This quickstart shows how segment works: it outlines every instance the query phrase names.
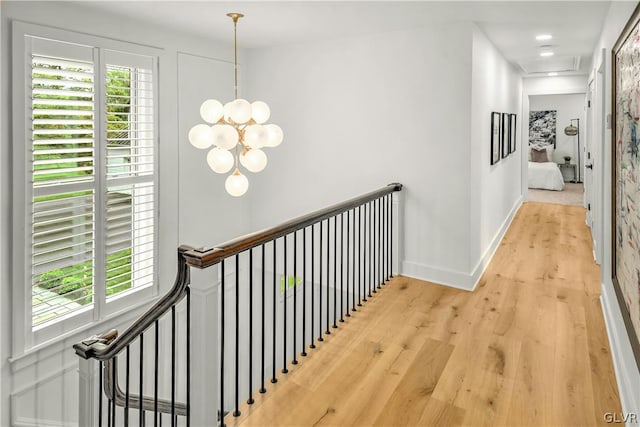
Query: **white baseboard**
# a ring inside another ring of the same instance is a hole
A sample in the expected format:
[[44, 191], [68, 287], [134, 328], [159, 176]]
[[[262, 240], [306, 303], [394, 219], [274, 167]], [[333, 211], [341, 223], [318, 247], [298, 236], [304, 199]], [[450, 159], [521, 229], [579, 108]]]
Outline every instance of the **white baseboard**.
[[626, 422], [627, 427], [638, 426], [640, 418], [640, 371], [638, 370], [624, 323], [612, 283], [610, 283], [601, 285], [601, 303], [608, 335], [623, 413], [628, 414], [636, 414], [635, 423]]
[[444, 269], [409, 261], [403, 261], [401, 274], [405, 276], [448, 286], [469, 291], [473, 291], [491, 260], [504, 236], [511, 224], [516, 213], [522, 204], [523, 199], [521, 195], [515, 203], [492, 240], [491, 243], [475, 266], [471, 273]]
[[472, 291], [473, 287], [471, 281], [471, 276], [464, 272], [442, 269], [419, 263], [407, 261], [402, 261], [402, 271], [399, 273], [404, 276], [443, 285], [468, 291]]
[[523, 202], [523, 198], [521, 195], [513, 205], [509, 213], [494, 236], [490, 244], [476, 264], [471, 274], [470, 280], [472, 285], [471, 290], [475, 289], [483, 274], [489, 264], [512, 222], [516, 214]]

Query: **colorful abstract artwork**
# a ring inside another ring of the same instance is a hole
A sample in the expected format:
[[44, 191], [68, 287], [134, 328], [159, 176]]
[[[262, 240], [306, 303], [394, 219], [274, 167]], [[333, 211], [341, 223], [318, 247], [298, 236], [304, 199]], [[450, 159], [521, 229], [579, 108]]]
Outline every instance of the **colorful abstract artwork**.
[[635, 335], [636, 343], [640, 340], [640, 163], [638, 126], [640, 122], [640, 25], [637, 20], [637, 14], [634, 14], [635, 24], [621, 38], [615, 46], [615, 89], [614, 170], [613, 191], [615, 191], [614, 218], [614, 278], [623, 297], [633, 330], [629, 331], [631, 338]]

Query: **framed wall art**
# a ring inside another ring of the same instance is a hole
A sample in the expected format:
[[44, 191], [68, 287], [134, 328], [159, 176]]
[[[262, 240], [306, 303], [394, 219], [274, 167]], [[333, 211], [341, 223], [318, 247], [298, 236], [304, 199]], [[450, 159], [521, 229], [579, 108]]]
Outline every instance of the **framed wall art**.
[[516, 150], [516, 141], [517, 135], [516, 131], [517, 127], [517, 115], [515, 114], [510, 114], [509, 117], [509, 153], [514, 153]]
[[544, 110], [542, 111], [530, 111], [529, 120], [529, 145], [544, 146], [553, 145], [554, 149], [556, 146], [556, 132], [557, 110]]
[[612, 277], [617, 298], [638, 367], [640, 370], [640, 128], [640, 6], [638, 6], [614, 46], [612, 58], [612, 87], [613, 91], [612, 128]]
[[502, 121], [501, 130], [501, 147], [502, 158], [506, 158], [509, 154], [509, 142], [508, 138], [509, 136], [509, 113], [501, 113], [501, 123]]
[[491, 112], [491, 151], [490, 164], [493, 165], [500, 161], [500, 152], [501, 148], [500, 144], [501, 132], [501, 114], [497, 112]]

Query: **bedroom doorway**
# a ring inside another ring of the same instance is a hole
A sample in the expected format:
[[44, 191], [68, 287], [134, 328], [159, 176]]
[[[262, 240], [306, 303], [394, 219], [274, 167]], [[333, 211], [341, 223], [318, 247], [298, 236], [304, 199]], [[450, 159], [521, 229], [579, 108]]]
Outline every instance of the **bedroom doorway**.
[[586, 139], [585, 92], [580, 93], [533, 95], [529, 95], [528, 167], [527, 171], [528, 201], [580, 206], [585, 206], [584, 179], [584, 167], [585, 163], [584, 150]]

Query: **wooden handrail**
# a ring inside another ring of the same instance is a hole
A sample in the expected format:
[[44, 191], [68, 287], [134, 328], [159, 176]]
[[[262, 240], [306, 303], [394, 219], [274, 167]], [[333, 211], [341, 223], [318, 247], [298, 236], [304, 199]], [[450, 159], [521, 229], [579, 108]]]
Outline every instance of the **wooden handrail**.
[[111, 331], [106, 335], [91, 337], [73, 346], [77, 355], [86, 359], [92, 358], [103, 361], [113, 358], [185, 296], [185, 292], [190, 280], [189, 265], [201, 269], [215, 265], [226, 258], [299, 230], [323, 220], [340, 214], [370, 201], [375, 200], [385, 195], [402, 190], [402, 184], [392, 183], [382, 188], [314, 212], [288, 221], [274, 227], [246, 235], [211, 248], [196, 249], [185, 245], [178, 247], [178, 272], [172, 289], [148, 310], [120, 335], [115, 331]]
[[331, 217], [335, 216], [388, 194], [402, 190], [402, 183], [392, 183], [382, 188], [300, 217], [292, 219], [274, 227], [245, 235], [239, 238], [228, 241], [214, 247], [195, 249], [185, 252], [184, 256], [189, 266], [203, 269], [217, 264], [224, 259], [294, 232]]
[[151, 307], [129, 327], [120, 335], [115, 329], [99, 336], [94, 336], [86, 339], [74, 345], [73, 347], [77, 355], [85, 359], [92, 358], [103, 361], [109, 360], [115, 356], [147, 329], [186, 295], [186, 289], [190, 281], [189, 267], [186, 265], [184, 253], [192, 249], [191, 247], [183, 245], [178, 248], [178, 272], [173, 286], [170, 291]]

